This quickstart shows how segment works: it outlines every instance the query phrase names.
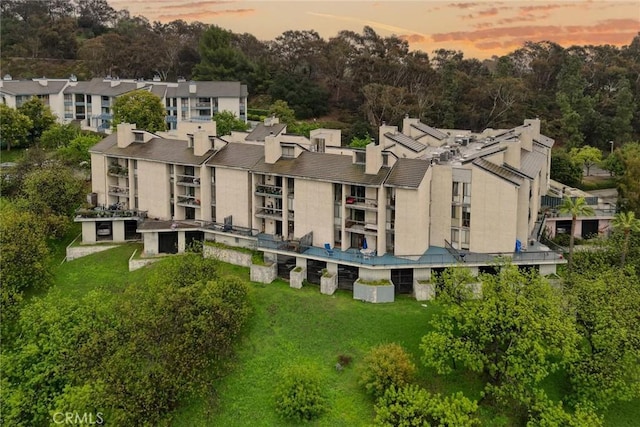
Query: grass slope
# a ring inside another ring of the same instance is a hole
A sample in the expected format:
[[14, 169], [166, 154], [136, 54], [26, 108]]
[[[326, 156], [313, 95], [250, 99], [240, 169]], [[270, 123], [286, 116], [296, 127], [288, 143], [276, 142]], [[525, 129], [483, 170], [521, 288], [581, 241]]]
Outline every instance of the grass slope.
[[[289, 425], [277, 417], [273, 405], [272, 392], [281, 367], [307, 360], [318, 365], [325, 375], [330, 399], [330, 410], [311, 426], [362, 426], [371, 424], [373, 417], [373, 403], [357, 383], [358, 367], [362, 357], [371, 346], [385, 342], [398, 342], [411, 353], [418, 368], [418, 381], [433, 392], [449, 393], [462, 390], [470, 399], [478, 399], [482, 384], [473, 377], [461, 374], [444, 377], [434, 375], [420, 365], [418, 344], [428, 328], [429, 318], [438, 311], [435, 304], [424, 304], [403, 296], [392, 304], [375, 305], [352, 300], [351, 293], [340, 291], [334, 296], [321, 295], [317, 286], [307, 286], [300, 290], [290, 289], [285, 281], [277, 281], [270, 285], [251, 284], [251, 298], [256, 312], [225, 377], [211, 387], [212, 394], [202, 397], [195, 397], [176, 411], [171, 418], [171, 426], [278, 426]], [[143, 283], [155, 265], [128, 273], [127, 259], [141, 244], [128, 244], [53, 267], [55, 278], [51, 291], [79, 297], [94, 288], [110, 289], [116, 292], [124, 287]], [[611, 427], [636, 426], [640, 415], [640, 405], [636, 402], [615, 404], [606, 415], [606, 426]], [[494, 414], [491, 408], [481, 408], [482, 425], [501, 426], [517, 426], [511, 418]], [[247, 280], [249, 269], [221, 264], [221, 274], [232, 274]], [[352, 364], [339, 373], [334, 367], [339, 354], [353, 356]], [[548, 381], [548, 389], [562, 389], [566, 379], [560, 374]]]

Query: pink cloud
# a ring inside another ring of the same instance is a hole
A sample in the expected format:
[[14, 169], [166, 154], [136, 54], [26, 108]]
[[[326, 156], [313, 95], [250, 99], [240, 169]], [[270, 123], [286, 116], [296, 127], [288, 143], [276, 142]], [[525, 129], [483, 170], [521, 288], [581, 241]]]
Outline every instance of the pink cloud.
[[410, 43], [422, 43], [427, 41], [426, 37], [422, 35], [418, 34], [413, 34], [405, 35], [407, 34], [403, 35], [399, 35], [398, 37], [402, 40], [404, 40]]
[[164, 21], [183, 20], [188, 22], [193, 21], [198, 21], [202, 22], [215, 17], [226, 15], [235, 15], [244, 16], [252, 14], [257, 11], [254, 9], [232, 9], [230, 10], [212, 11], [208, 11], [165, 15], [159, 15], [157, 20]]

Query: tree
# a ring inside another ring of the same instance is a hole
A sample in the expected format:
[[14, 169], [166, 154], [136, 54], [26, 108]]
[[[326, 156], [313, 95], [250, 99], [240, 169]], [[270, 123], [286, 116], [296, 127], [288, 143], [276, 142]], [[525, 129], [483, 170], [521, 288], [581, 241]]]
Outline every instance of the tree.
[[254, 69], [254, 67], [241, 51], [232, 45], [232, 33], [212, 24], [202, 35], [200, 40], [199, 49], [201, 59], [194, 69], [194, 78], [197, 80], [207, 80], [220, 81], [231, 80], [247, 82]]
[[79, 135], [72, 139], [68, 144], [61, 146], [56, 150], [56, 154], [62, 162], [68, 165], [77, 167], [80, 166], [90, 167], [90, 156], [89, 149], [99, 142], [103, 138], [95, 134], [86, 134], [84, 135]]
[[619, 206], [624, 210], [630, 210], [635, 212], [636, 216], [640, 216], [640, 181], [637, 176], [640, 176], [640, 143], [634, 142], [625, 144], [621, 149], [615, 151], [613, 154], [620, 158], [623, 172], [618, 179]]
[[40, 142], [43, 148], [51, 149], [55, 149], [66, 146], [81, 133], [80, 129], [75, 124], [61, 124], [55, 123], [41, 135]]
[[[0, 208], [0, 245], [2, 249], [0, 253], [0, 265], [2, 273], [1, 290], [1, 311], [9, 310], [10, 313], [13, 306], [20, 301], [22, 293], [28, 289], [41, 288], [48, 283], [50, 276], [47, 263], [49, 252], [46, 241], [45, 225], [37, 213], [30, 212], [10, 202], [3, 202]], [[3, 315], [3, 321], [7, 318]]]
[[368, 144], [372, 142], [372, 139], [368, 133], [363, 137], [361, 138], [354, 136], [349, 144], [349, 147], [354, 148], [365, 148]]
[[630, 400], [640, 398], [640, 325], [637, 321], [638, 306], [640, 306], [640, 287], [638, 287], [638, 277], [630, 265], [625, 269], [591, 263], [583, 267], [582, 273], [573, 275], [571, 285], [567, 288], [575, 307], [578, 330], [585, 344], [578, 347], [579, 355], [569, 367], [569, 377], [573, 386], [574, 400], [589, 403], [600, 409], [604, 409], [618, 400]]
[[285, 419], [298, 422], [305, 422], [313, 420], [320, 416], [328, 407], [326, 393], [323, 389], [323, 379], [319, 372], [318, 368], [311, 365], [299, 364], [301, 365], [292, 365], [284, 370], [274, 392], [276, 412]]
[[0, 143], [6, 147], [7, 151], [10, 151], [11, 147], [21, 147], [27, 144], [29, 132], [33, 125], [31, 119], [17, 110], [9, 107], [4, 104], [0, 104]]
[[392, 427], [431, 426], [446, 426], [469, 427], [479, 425], [479, 421], [472, 415], [478, 410], [477, 403], [467, 399], [461, 392], [444, 398], [439, 394], [434, 395], [416, 385], [410, 385], [403, 387], [391, 386], [376, 403], [374, 408], [376, 413], [375, 426]]
[[68, 168], [60, 164], [53, 164], [31, 171], [25, 176], [22, 191], [26, 201], [26, 208], [39, 215], [46, 221], [48, 229], [47, 234], [54, 237], [62, 236], [68, 227], [70, 219], [82, 200], [84, 191], [83, 182], [74, 176], [73, 172]]
[[275, 76], [269, 90], [270, 96], [274, 99], [286, 101], [289, 106], [295, 110], [297, 117], [302, 119], [321, 116], [325, 114], [328, 110], [328, 94], [325, 89], [305, 76], [280, 73]]
[[587, 172], [587, 176], [591, 175], [590, 174], [590, 168], [598, 164], [602, 161], [602, 153], [599, 148], [588, 146], [584, 146], [579, 148], [572, 148], [569, 153], [569, 155], [576, 163], [585, 167]]
[[551, 157], [551, 169], [550, 167], [551, 178], [559, 182], [568, 186], [575, 187], [581, 184], [583, 174], [582, 167], [574, 162], [570, 155], [563, 149], [553, 149]]
[[52, 112], [50, 108], [44, 104], [42, 100], [34, 96], [30, 99], [22, 104], [18, 109], [20, 112], [31, 119], [32, 126], [30, 130], [30, 134], [31, 144], [35, 144], [38, 143], [43, 132], [50, 128], [56, 121], [56, 117]]
[[623, 232], [624, 238], [624, 242], [621, 254], [621, 258], [620, 262], [622, 268], [625, 264], [625, 259], [628, 252], [631, 232], [640, 232], [640, 219], [636, 218], [635, 214], [632, 210], [628, 212], [623, 212], [616, 214], [612, 222], [614, 228]]
[[216, 132], [218, 136], [230, 135], [232, 131], [245, 131], [249, 128], [248, 124], [241, 120], [236, 117], [234, 113], [227, 111], [222, 111], [215, 114], [212, 119], [216, 124]]
[[281, 100], [277, 100], [270, 106], [268, 111], [269, 115], [273, 115], [279, 119], [280, 123], [291, 124], [295, 122], [295, 111], [290, 107], [286, 101]]
[[113, 129], [115, 130], [118, 123], [129, 123], [136, 124], [137, 129], [142, 129], [151, 132], [164, 131], [166, 127], [165, 117], [166, 111], [159, 97], [145, 90], [135, 90], [118, 97], [114, 103], [113, 108]]
[[565, 197], [562, 204], [558, 208], [561, 213], [570, 214], [572, 218], [571, 230], [569, 248], [569, 256], [568, 260], [569, 272], [572, 268], [574, 242], [575, 240], [575, 232], [577, 217], [592, 216], [596, 213], [589, 205], [588, 206], [584, 197], [570, 198], [572, 197]]
[[420, 347], [424, 354], [422, 360], [427, 367], [434, 368], [441, 374], [450, 373], [459, 366], [482, 375], [487, 381], [484, 391], [499, 402], [506, 404], [513, 402], [528, 405], [544, 379], [572, 359], [578, 341], [574, 320], [565, 312], [561, 294], [535, 272], [522, 272], [514, 265], [504, 265], [499, 275], [481, 275], [482, 297], [478, 300], [466, 300], [459, 304], [445, 304], [443, 313], [432, 320], [433, 330], [424, 336]]

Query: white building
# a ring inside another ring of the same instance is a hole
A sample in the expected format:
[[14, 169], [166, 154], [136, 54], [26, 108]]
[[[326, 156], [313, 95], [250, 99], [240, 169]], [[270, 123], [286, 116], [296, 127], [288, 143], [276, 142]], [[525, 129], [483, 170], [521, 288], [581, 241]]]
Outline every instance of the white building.
[[247, 86], [237, 82], [190, 81], [164, 82], [157, 79], [151, 81], [127, 79], [95, 78], [89, 81], [79, 81], [74, 77], [67, 79], [53, 79], [13, 80], [7, 75], [0, 82], [0, 95], [2, 102], [11, 107], [16, 108], [35, 95], [48, 105], [61, 123], [77, 122], [83, 129], [107, 133], [111, 133], [112, 107], [117, 97], [134, 90], [142, 89], [150, 91], [159, 97], [166, 108], [167, 129], [175, 130], [184, 122], [210, 122], [213, 115], [219, 111], [229, 111], [246, 122]]
[[[541, 229], [540, 200], [549, 187], [550, 151], [554, 141], [540, 134], [540, 120], [526, 120], [522, 126], [507, 130], [487, 130], [478, 134], [467, 131], [435, 129], [407, 116], [400, 131], [395, 127], [381, 126], [378, 144], [371, 143], [363, 151], [340, 146], [340, 130], [318, 129], [311, 132], [310, 138], [286, 134], [286, 126], [270, 118], [250, 132], [234, 132], [224, 139], [216, 137], [214, 124], [193, 129], [189, 135], [160, 136], [140, 131], [126, 124], [92, 148], [92, 180], [97, 210], [81, 211], [76, 220], [83, 223], [83, 243], [107, 239], [120, 241], [142, 235], [146, 254], [182, 251], [191, 239], [204, 239], [261, 249], [283, 266], [306, 266], [309, 278], [324, 268], [337, 273], [338, 284], [348, 287], [354, 276], [392, 279], [400, 292], [411, 291], [411, 283], [452, 264], [463, 263], [475, 272], [492, 269], [497, 257], [510, 256], [514, 264], [538, 268], [544, 275], [555, 272], [556, 265], [566, 261], [537, 241]], [[97, 230], [111, 224], [112, 234], [100, 237]]]

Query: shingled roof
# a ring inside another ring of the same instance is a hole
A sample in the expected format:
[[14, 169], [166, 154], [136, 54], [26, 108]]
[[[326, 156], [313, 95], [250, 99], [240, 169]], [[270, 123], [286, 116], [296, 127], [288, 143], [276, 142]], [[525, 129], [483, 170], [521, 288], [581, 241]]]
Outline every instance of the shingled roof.
[[397, 160], [385, 182], [386, 186], [394, 187], [415, 188], [419, 187], [430, 165], [430, 162], [426, 160], [401, 158]]
[[473, 165], [474, 165], [512, 184], [519, 186], [524, 183], [524, 179], [520, 175], [502, 166], [493, 163], [482, 158], [480, 158], [473, 161]]

